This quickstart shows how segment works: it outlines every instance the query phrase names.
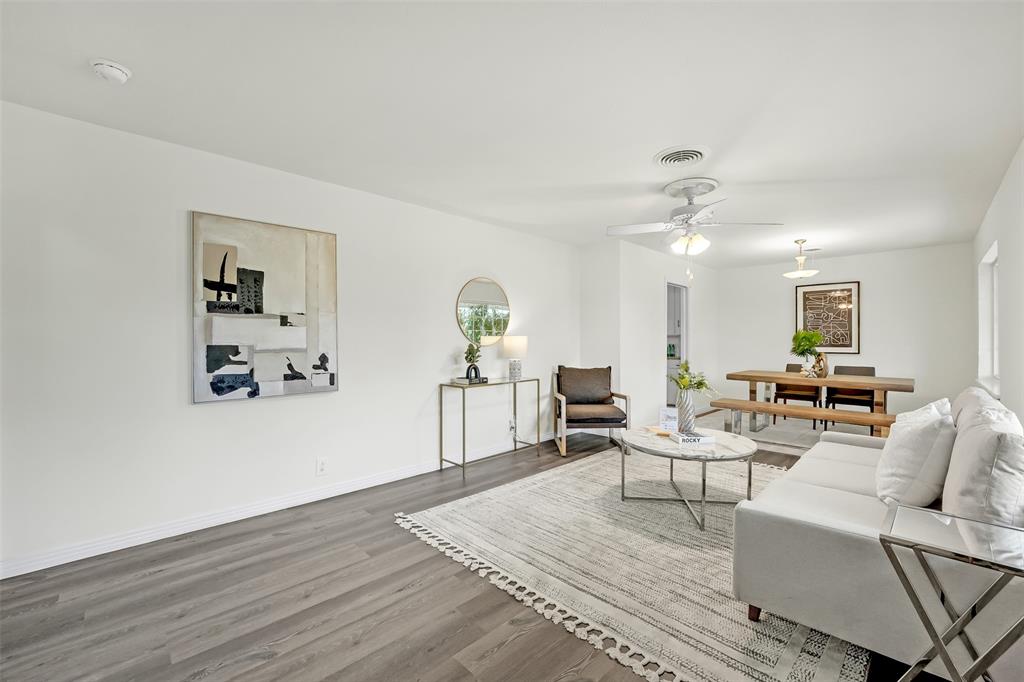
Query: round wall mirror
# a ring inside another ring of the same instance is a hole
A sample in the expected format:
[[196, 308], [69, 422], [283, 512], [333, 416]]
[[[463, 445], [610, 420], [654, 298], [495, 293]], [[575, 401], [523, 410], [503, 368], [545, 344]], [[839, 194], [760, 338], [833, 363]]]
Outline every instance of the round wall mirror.
[[461, 330], [467, 339], [479, 345], [490, 345], [497, 342], [506, 332], [510, 317], [510, 309], [506, 294], [498, 283], [488, 278], [479, 277], [471, 280], [462, 287], [457, 300], [456, 317]]

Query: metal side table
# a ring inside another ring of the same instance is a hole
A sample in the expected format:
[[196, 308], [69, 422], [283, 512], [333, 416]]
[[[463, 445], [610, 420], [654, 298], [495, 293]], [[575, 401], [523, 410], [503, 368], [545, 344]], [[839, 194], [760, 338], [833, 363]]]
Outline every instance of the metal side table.
[[[993, 602], [1007, 584], [1016, 578], [1024, 578], [1024, 529], [965, 519], [929, 509], [896, 505], [890, 509], [879, 538], [882, 546], [933, 644], [901, 678], [899, 682], [913, 681], [937, 656], [941, 659], [954, 682], [968, 682], [980, 678], [988, 680], [987, 669], [1024, 634], [1024, 613], [980, 655], [965, 629], [986, 606]], [[925, 555], [941, 557], [990, 569], [1001, 573], [970, 606], [958, 613], [945, 596], [945, 589]], [[908, 548], [913, 553], [952, 623], [941, 632], [928, 616], [922, 601], [894, 547]], [[965, 671], [958, 671], [947, 647], [958, 637], [973, 661]]]
[[[541, 441], [540, 426], [540, 378], [525, 378], [514, 380], [503, 378], [497, 378], [486, 383], [470, 384], [447, 382], [439, 383], [439, 471], [443, 469], [445, 463], [460, 467], [465, 480], [466, 454], [466, 394], [467, 390], [490, 387], [511, 385], [513, 390], [513, 452], [519, 449], [520, 445], [535, 447], [539, 458]], [[446, 459], [444, 455], [444, 394], [446, 388], [461, 390], [462, 425], [461, 430], [462, 458], [461, 462]], [[518, 432], [518, 384], [536, 382], [536, 442], [531, 442], [520, 440]]]

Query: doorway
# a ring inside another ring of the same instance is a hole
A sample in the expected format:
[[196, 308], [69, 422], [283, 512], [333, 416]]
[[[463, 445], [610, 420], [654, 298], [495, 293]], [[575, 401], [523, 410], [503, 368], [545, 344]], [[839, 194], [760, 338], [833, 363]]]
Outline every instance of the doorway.
[[[685, 286], [667, 282], [667, 299], [666, 350], [667, 376], [674, 376], [678, 373], [681, 362], [688, 357], [688, 290]], [[667, 379], [666, 406], [675, 406], [676, 392], [676, 385], [671, 379]]]

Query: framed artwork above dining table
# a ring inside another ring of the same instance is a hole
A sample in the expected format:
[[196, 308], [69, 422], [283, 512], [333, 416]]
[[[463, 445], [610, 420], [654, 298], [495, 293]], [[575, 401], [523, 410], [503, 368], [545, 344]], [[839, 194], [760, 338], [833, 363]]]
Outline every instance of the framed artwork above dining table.
[[861, 301], [859, 281], [795, 286], [795, 304], [796, 330], [804, 329], [821, 332], [823, 340], [817, 347], [821, 353], [850, 354], [860, 354], [860, 313]]

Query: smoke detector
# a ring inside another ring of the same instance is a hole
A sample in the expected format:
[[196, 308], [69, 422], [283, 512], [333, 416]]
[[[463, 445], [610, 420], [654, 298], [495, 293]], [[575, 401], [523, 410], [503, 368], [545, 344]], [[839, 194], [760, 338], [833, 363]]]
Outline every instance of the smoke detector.
[[131, 70], [121, 64], [105, 59], [97, 59], [90, 62], [95, 73], [106, 81], [122, 85], [128, 81], [132, 74]]
[[691, 148], [684, 146], [677, 146], [665, 149], [657, 153], [654, 158], [654, 162], [662, 167], [673, 168], [677, 168], [698, 163], [704, 158], [707, 152], [698, 148]]

